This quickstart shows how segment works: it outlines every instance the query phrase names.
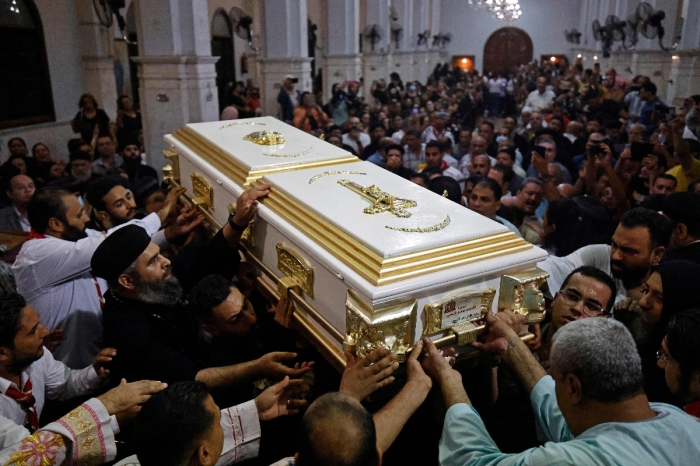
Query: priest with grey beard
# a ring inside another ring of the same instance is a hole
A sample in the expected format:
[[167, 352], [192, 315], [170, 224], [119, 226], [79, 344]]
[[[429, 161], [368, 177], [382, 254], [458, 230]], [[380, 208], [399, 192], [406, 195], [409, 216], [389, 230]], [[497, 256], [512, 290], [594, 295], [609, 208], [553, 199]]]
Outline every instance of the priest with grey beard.
[[238, 272], [240, 258], [237, 247], [242, 232], [253, 218], [259, 199], [268, 194], [269, 186], [263, 185], [244, 192], [238, 199], [236, 209], [222, 229], [205, 244], [185, 246], [171, 261], [161, 255], [159, 248], [140, 226], [126, 226], [112, 233], [95, 251], [91, 263], [93, 272], [106, 280], [109, 287], [103, 310], [104, 344], [113, 346], [119, 355], [109, 368], [114, 380], [156, 380], [170, 384], [180, 381], [201, 380], [212, 390], [229, 388], [244, 380], [248, 367], [244, 364], [212, 368], [207, 366], [205, 351], [199, 340], [199, 326], [182, 300], [192, 287], [208, 274], [216, 273], [230, 279]]

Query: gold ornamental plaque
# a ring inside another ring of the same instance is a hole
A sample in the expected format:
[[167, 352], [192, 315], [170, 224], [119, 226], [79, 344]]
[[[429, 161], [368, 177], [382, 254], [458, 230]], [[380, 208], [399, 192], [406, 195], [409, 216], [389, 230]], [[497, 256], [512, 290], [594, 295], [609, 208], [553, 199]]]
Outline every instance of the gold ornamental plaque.
[[206, 179], [201, 175], [197, 173], [191, 173], [192, 189], [194, 197], [192, 201], [195, 206], [200, 205], [205, 205], [211, 209], [213, 209], [214, 199], [214, 192], [212, 187]]
[[549, 274], [541, 269], [535, 267], [535, 269], [517, 273], [502, 276], [501, 280], [498, 305], [498, 310], [508, 309], [526, 316], [528, 324], [536, 324], [542, 321], [545, 316], [545, 300], [540, 287], [545, 284]]
[[428, 335], [456, 327], [460, 328], [468, 323], [483, 319], [491, 308], [495, 295], [495, 288], [490, 288], [486, 290], [476, 291], [464, 291], [450, 295], [437, 302], [431, 304], [427, 304], [424, 308], [426, 323], [423, 334]]
[[278, 263], [277, 268], [285, 275], [300, 287], [302, 291], [312, 298], [314, 297], [313, 289], [314, 277], [313, 268], [309, 261], [299, 254], [298, 252], [282, 243], [278, 243], [276, 247], [278, 259]]

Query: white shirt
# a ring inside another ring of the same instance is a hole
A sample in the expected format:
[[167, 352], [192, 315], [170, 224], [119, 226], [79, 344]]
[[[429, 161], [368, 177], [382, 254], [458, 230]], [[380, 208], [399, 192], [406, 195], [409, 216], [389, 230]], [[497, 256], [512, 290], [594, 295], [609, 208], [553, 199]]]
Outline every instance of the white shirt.
[[[466, 154], [468, 155], [463, 156], [459, 163], [458, 168], [463, 175], [467, 178], [470, 176], [469, 168], [471, 165], [471, 154]], [[492, 167], [497, 164], [497, 160], [490, 156], [488, 156]], [[486, 153], [481, 155], [487, 155]]]
[[452, 133], [445, 128], [442, 132], [438, 132], [434, 130], [433, 126], [429, 126], [423, 131], [421, 139], [423, 143], [427, 143], [431, 141], [431, 140], [435, 140], [439, 141], [442, 137], [447, 137], [451, 142], [454, 146], [454, 138]]
[[498, 78], [494, 79], [492, 78], [488, 80], [488, 84], [489, 92], [493, 94], [493, 93], [500, 94], [503, 89], [504, 91], [506, 83], [506, 80], [502, 78]]
[[48, 349], [44, 348], [44, 353], [42, 357], [25, 368], [21, 373], [21, 387], [6, 379], [0, 377], [0, 414], [19, 425], [23, 425], [27, 414], [22, 409], [19, 402], [5, 395], [8, 388], [13, 388], [21, 391], [27, 380], [31, 377], [32, 389], [32, 395], [35, 399], [36, 414], [40, 417], [46, 399], [63, 401], [83, 395], [99, 385], [100, 380], [92, 365], [80, 370], [69, 369], [65, 364], [55, 360], [52, 354]]
[[[343, 134], [342, 139], [343, 144], [345, 144], [353, 148], [353, 149], [358, 156], [359, 157], [363, 156], [359, 149], [358, 145], [356, 141], [350, 138], [349, 133], [345, 133], [347, 134]], [[371, 144], [371, 139], [368, 134], [361, 132], [359, 134], [360, 141], [363, 147], [363, 150], [369, 145]]]
[[443, 175], [451, 177], [459, 183], [461, 191], [463, 191], [465, 183], [465, 178], [461, 171], [457, 169], [452, 166], [448, 166], [447, 168], [443, 170]]
[[565, 257], [558, 257], [550, 255], [546, 260], [537, 266], [551, 275], [548, 279], [549, 288], [552, 294], [560, 290], [562, 284], [566, 277], [575, 269], [585, 265], [596, 267], [606, 274], [612, 277], [617, 288], [617, 294], [614, 301], [617, 302], [627, 298], [627, 291], [622, 281], [612, 276], [612, 272], [610, 264], [610, 255], [611, 247], [608, 245], [590, 245], [581, 248]]
[[539, 94], [539, 90], [535, 90], [529, 94], [527, 98], [524, 106], [522, 112], [526, 111], [531, 112], [545, 108], [549, 106], [556, 96], [554, 92], [550, 90], [546, 90], [543, 94]]
[[[224, 441], [222, 453], [216, 465], [221, 466], [240, 462], [258, 456], [261, 434], [260, 425], [254, 400], [239, 405], [221, 410], [220, 424], [224, 433]], [[135, 454], [115, 464], [114, 466], [139, 466], [140, 462]]]
[[[12, 268], [17, 286], [17, 290], [39, 314], [41, 323], [50, 330], [64, 329], [67, 339], [54, 351], [54, 357], [72, 368], [83, 368], [91, 364], [102, 348], [102, 314], [100, 297], [108, 290], [105, 281], [92, 275], [90, 263], [93, 253], [105, 238], [115, 230], [129, 224], [141, 225], [151, 237], [159, 231], [160, 220], [154, 212], [141, 220], [133, 220], [108, 231], [106, 235], [98, 231], [86, 229], [88, 237], [75, 242], [48, 236], [43, 239], [34, 239], [24, 243]], [[156, 237], [163, 238], [161, 233], [154, 238], [154, 242], [159, 243]]]
[[422, 164], [425, 163], [425, 144], [421, 144], [420, 153], [416, 153], [412, 151], [408, 145], [404, 146], [403, 166], [415, 170]]
[[31, 228], [31, 226], [27, 218], [26, 218], [19, 212], [17, 208], [13, 206], [14, 209], [16, 213], [21, 226], [23, 232], [30, 232]]
[[391, 137], [392, 141], [396, 144], [401, 144], [402, 139], [405, 134], [404, 130], [402, 129], [393, 133]]

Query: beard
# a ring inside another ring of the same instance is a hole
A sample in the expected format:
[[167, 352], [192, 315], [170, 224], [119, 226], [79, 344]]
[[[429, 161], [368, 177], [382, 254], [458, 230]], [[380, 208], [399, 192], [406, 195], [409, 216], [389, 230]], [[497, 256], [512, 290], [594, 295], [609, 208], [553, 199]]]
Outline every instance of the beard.
[[72, 176], [78, 180], [82, 182], [84, 182], [90, 180], [92, 173], [91, 167], [84, 171], [73, 168], [72, 167], [71, 172]]
[[171, 306], [177, 303], [181, 299], [183, 292], [182, 288], [176, 277], [172, 276], [166, 280], [165, 279], [156, 281], [148, 282], [142, 281], [136, 293], [139, 300], [146, 303], [151, 304], [164, 305]]
[[68, 241], [76, 242], [81, 239], [85, 238], [88, 236], [85, 230], [82, 230], [66, 222], [66, 227], [62, 235], [61, 234], [61, 239]]
[[[610, 263], [611, 267], [611, 272], [614, 278], [620, 279], [624, 282], [636, 283], [644, 279], [649, 272], [650, 268], [648, 267], [642, 267], [628, 268], [623, 262], [610, 259]], [[619, 271], [612, 268], [613, 264], [621, 268]]]
[[43, 355], [43, 345], [39, 349], [35, 355], [21, 358], [14, 359], [11, 365], [11, 369], [12, 373], [16, 373], [18, 374], [27, 367], [34, 362], [40, 359]]

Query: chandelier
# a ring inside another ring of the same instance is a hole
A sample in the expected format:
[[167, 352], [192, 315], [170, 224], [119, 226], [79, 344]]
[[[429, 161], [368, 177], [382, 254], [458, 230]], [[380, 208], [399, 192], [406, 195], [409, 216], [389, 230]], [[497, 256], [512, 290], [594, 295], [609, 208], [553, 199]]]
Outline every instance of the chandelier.
[[522, 14], [522, 10], [520, 9], [519, 0], [469, 0], [469, 4], [474, 8], [478, 10], [481, 9], [485, 10], [491, 13], [494, 18], [507, 22], [511, 22], [517, 20]]

